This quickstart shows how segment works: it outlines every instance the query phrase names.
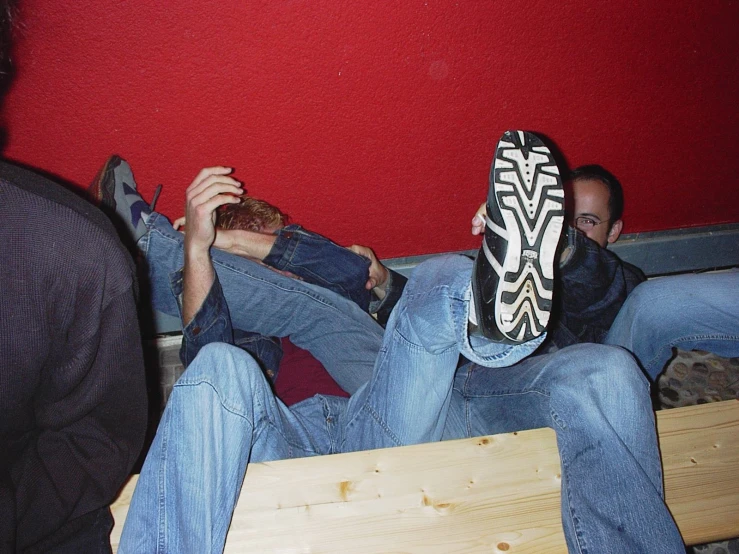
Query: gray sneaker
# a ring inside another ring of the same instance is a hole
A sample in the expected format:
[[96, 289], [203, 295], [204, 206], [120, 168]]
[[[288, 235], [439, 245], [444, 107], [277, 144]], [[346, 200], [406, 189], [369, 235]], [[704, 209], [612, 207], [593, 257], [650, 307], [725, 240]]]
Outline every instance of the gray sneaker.
[[111, 155], [97, 175], [87, 191], [89, 199], [103, 211], [112, 221], [121, 234], [124, 243], [135, 242], [148, 231], [145, 224], [148, 216], [151, 212], [150, 208], [137, 191], [136, 184], [129, 164], [117, 155]]

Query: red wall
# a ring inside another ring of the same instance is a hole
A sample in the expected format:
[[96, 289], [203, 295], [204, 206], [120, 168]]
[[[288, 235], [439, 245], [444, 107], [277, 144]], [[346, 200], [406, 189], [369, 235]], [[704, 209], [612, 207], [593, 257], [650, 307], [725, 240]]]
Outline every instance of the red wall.
[[487, 175], [496, 140], [508, 127], [541, 131], [557, 144], [571, 165], [600, 162], [621, 177], [627, 194], [626, 231], [633, 232], [738, 221], [739, 119], [738, 2], [725, 0], [646, 2], [428, 0], [396, 2], [353, 2], [346, 0], [211, 0], [196, 2], [22, 0], [22, 30], [16, 44], [17, 77], [3, 108], [8, 140], [5, 155], [85, 187], [109, 154], [116, 152], [129, 160], [147, 201], [158, 183], [165, 184], [158, 209], [170, 217], [181, 215], [183, 191], [202, 165], [233, 165], [251, 193], [279, 204], [294, 220], [347, 244], [358, 242], [373, 246], [381, 257], [390, 257], [474, 248], [480, 241], [469, 236], [469, 220], [486, 193]]

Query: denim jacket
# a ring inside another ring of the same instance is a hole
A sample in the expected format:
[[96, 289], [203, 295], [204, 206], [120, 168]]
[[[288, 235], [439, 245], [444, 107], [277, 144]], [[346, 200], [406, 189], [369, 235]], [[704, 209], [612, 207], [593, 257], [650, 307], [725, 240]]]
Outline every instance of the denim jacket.
[[549, 340], [559, 348], [582, 342], [602, 343], [626, 298], [637, 285], [647, 279], [639, 268], [621, 260], [616, 254], [602, 247], [579, 231], [568, 227], [567, 238], [567, 249], [569, 253], [560, 264], [559, 285], [555, 291], [553, 317], [553, 323], [549, 331]]

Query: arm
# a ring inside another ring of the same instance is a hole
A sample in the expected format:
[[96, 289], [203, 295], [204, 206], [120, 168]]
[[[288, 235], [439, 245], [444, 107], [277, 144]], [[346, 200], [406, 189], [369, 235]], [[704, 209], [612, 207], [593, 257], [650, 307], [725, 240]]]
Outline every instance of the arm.
[[186, 216], [188, 223], [188, 231], [185, 235], [184, 244], [184, 257], [182, 307], [182, 319], [183, 327], [190, 323], [205, 300], [215, 280], [215, 273], [210, 255], [210, 249], [215, 240], [215, 211], [219, 206], [230, 203], [238, 203], [238, 197], [244, 193], [240, 183], [228, 175], [232, 169], [223, 167], [204, 168], [186, 190]]
[[238, 202], [238, 197], [244, 192], [239, 182], [227, 175], [232, 171], [224, 166], [202, 169], [186, 191], [186, 214], [188, 229], [184, 241], [184, 264], [179, 295], [183, 328], [183, 343], [179, 354], [186, 367], [205, 344], [216, 341], [233, 342], [233, 334], [227, 307], [210, 258], [210, 249], [215, 239], [215, 210], [221, 205]]
[[46, 549], [37, 540], [54, 539], [53, 530], [60, 534], [83, 524], [86, 515], [109, 504], [128, 475], [140, 452], [147, 423], [145, 373], [134, 296], [130, 287], [111, 299], [101, 292], [99, 297], [81, 306], [72, 323], [53, 341], [57, 348], [55, 365], [48, 368], [49, 379], [41, 379], [34, 409], [36, 427], [13, 466], [12, 474], [17, 502], [17, 548], [22, 551], [31, 544], [37, 544], [40, 551]]

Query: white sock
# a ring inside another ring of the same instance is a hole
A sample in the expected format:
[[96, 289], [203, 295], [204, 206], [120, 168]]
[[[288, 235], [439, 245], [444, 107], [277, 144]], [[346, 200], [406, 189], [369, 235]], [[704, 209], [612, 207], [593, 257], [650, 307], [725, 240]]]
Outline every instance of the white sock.
[[475, 303], [474, 299], [471, 295], [469, 303], [469, 312], [468, 321], [474, 325], [477, 326], [478, 324]]

